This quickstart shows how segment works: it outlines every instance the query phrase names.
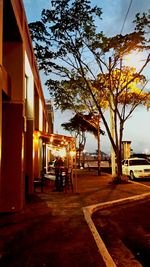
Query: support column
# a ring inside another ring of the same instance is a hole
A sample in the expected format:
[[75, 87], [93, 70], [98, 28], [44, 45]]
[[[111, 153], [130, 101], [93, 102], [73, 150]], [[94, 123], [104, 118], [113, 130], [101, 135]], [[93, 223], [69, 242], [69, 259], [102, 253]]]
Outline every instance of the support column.
[[0, 211], [3, 212], [19, 211], [23, 208], [24, 202], [24, 184], [23, 153], [24, 149], [23, 126], [23, 104], [7, 103], [3, 103], [2, 114], [3, 124], [2, 135], [3, 133], [2, 146], [2, 175], [1, 188]]
[[[0, 197], [1, 195], [1, 181], [2, 177], [1, 172], [1, 166], [2, 152], [2, 75], [1, 66], [0, 68]], [[1, 200], [1, 196], [0, 198]]]
[[33, 193], [34, 189], [34, 185], [33, 181], [34, 177], [33, 170], [33, 120], [27, 120], [27, 126], [26, 139], [26, 143], [25, 150], [26, 148], [25, 157], [25, 171], [26, 193], [29, 194]]
[[25, 142], [25, 173], [26, 189], [26, 193], [29, 194], [33, 193], [34, 189], [34, 181], [33, 167], [34, 169], [33, 162], [33, 139], [34, 119], [34, 83], [32, 71], [26, 54], [25, 55], [25, 81], [26, 79], [25, 86], [25, 104], [26, 102], [25, 108], [25, 112], [24, 114], [26, 119], [26, 123]]
[[2, 180], [1, 169], [2, 150], [2, 62], [3, 46], [3, 0], [0, 0], [0, 201], [1, 199], [1, 194], [2, 190], [1, 185]]
[[2, 65], [2, 61], [3, 47], [3, 0], [0, 0], [0, 65]]
[[1, 190], [0, 201], [0, 212], [14, 212], [19, 211], [23, 208], [25, 200], [25, 196], [24, 192], [25, 188], [24, 167], [24, 144], [23, 111], [24, 101], [23, 103], [24, 77], [24, 56], [23, 46], [22, 42], [10, 42], [12, 41], [3, 43], [3, 55], [5, 55], [3, 58], [3, 64], [6, 70], [9, 75], [11, 83], [9, 85], [9, 90], [11, 87], [11, 100], [9, 97], [9, 102], [6, 98], [2, 103], [2, 110], [1, 114], [2, 118], [2, 147], [1, 151], [2, 155], [1, 162], [1, 182], [0, 186]]
[[[1, 70], [2, 62], [3, 46], [3, 0], [0, 0], [0, 165], [1, 163], [1, 144], [2, 128], [2, 68]], [[1, 171], [1, 166], [0, 169]]]

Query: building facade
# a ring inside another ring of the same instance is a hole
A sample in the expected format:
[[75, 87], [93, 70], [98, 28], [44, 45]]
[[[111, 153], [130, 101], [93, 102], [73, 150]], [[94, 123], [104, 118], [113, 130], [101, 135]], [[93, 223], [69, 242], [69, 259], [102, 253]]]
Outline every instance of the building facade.
[[122, 141], [122, 159], [126, 159], [130, 158], [131, 154], [131, 141]]
[[33, 181], [35, 176], [40, 176], [40, 173], [43, 167], [42, 159], [44, 154], [44, 139], [38, 136], [38, 132], [41, 132], [45, 134], [52, 134], [53, 128], [53, 120], [47, 112], [45, 100], [43, 94], [42, 88], [30, 37], [27, 21], [22, 0], [0, 0], [0, 212], [13, 212], [20, 211], [24, 206], [27, 195], [33, 193]]

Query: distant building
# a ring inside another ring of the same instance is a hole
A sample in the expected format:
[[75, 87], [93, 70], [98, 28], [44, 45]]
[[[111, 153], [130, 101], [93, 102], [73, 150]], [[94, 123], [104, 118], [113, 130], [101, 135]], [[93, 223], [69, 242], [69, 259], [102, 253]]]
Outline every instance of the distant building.
[[131, 154], [131, 141], [122, 141], [122, 159], [125, 159], [130, 158]]
[[51, 126], [51, 132], [53, 132], [54, 128], [53, 130], [54, 122], [54, 113], [52, 100], [46, 100], [46, 105], [48, 116], [49, 125]]

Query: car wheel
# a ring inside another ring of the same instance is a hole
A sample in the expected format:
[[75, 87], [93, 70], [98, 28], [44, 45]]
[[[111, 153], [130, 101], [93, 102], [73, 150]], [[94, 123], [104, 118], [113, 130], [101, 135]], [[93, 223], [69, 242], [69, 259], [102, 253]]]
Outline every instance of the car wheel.
[[130, 179], [133, 180], [135, 179], [133, 171], [131, 171], [130, 174]]

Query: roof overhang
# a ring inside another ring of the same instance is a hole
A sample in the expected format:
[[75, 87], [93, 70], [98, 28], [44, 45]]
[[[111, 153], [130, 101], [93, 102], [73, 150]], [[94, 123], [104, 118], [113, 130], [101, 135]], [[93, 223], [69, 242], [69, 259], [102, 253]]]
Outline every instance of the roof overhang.
[[37, 138], [41, 138], [44, 143], [59, 147], [70, 146], [70, 149], [75, 149], [75, 138], [70, 136], [68, 136], [57, 134], [51, 134], [40, 131], [35, 130], [34, 132], [34, 136], [39, 137]]

